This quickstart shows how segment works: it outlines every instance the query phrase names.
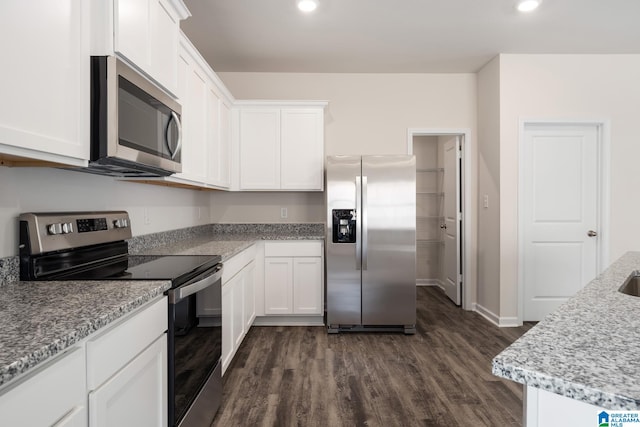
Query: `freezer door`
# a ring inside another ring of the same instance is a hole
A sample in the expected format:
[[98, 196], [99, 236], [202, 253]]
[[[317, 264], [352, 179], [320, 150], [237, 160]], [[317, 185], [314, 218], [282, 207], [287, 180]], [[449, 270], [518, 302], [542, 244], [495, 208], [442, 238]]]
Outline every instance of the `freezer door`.
[[[360, 222], [358, 218], [360, 206], [357, 197], [360, 192], [356, 182], [361, 174], [361, 161], [359, 156], [329, 156], [327, 160], [326, 181], [327, 229], [326, 248], [327, 287], [326, 291], [327, 313], [327, 325], [361, 325], [361, 276], [359, 252], [360, 246]], [[340, 219], [343, 226], [356, 227], [355, 242], [349, 236], [350, 230], [334, 230], [336, 221], [340, 227]]]
[[415, 174], [415, 156], [362, 156], [362, 208], [360, 213], [362, 220], [362, 325], [416, 325], [416, 291], [415, 268], [416, 237], [415, 232], [416, 217], [415, 204], [416, 197]]

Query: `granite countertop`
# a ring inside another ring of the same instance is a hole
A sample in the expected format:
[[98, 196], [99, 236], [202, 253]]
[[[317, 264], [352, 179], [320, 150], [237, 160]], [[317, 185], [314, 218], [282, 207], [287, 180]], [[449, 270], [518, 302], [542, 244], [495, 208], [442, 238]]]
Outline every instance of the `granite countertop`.
[[632, 272], [640, 270], [640, 252], [628, 252], [568, 301], [493, 359], [493, 374], [531, 387], [535, 387], [583, 402], [613, 410], [640, 410], [640, 298], [619, 293], [618, 289]]
[[213, 233], [209, 235], [200, 236], [178, 241], [141, 252], [142, 254], [155, 255], [165, 255], [169, 254], [180, 255], [220, 255], [223, 262], [259, 241], [264, 240], [324, 240], [324, 235], [318, 234], [293, 232], [269, 233], [247, 232], [243, 233]]
[[[0, 274], [2, 281], [0, 296], [0, 323], [3, 327], [0, 333], [0, 386], [73, 345], [89, 335], [162, 294], [170, 288], [170, 281], [80, 281], [18, 282], [18, 256], [0, 260]], [[223, 262], [260, 240], [324, 240], [324, 228], [323, 224], [213, 224], [135, 237], [129, 241], [129, 251], [133, 254], [166, 255], [221, 255]]]
[[170, 286], [170, 281], [53, 281], [49, 282], [15, 282], [4, 285], [0, 294], [0, 323], [3, 327], [0, 331], [0, 385], [4, 384], [40, 363], [70, 347], [89, 335], [155, 298], [161, 296]]

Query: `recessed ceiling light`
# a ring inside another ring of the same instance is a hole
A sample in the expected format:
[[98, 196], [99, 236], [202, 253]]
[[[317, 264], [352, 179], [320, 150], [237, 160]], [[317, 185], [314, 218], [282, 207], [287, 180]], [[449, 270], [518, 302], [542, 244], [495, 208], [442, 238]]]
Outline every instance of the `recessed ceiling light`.
[[315, 10], [318, 6], [318, 0], [297, 0], [297, 5], [299, 9], [300, 10], [304, 12], [311, 12]]
[[518, 0], [516, 6], [517, 10], [521, 12], [530, 12], [534, 10], [541, 4], [542, 0]]

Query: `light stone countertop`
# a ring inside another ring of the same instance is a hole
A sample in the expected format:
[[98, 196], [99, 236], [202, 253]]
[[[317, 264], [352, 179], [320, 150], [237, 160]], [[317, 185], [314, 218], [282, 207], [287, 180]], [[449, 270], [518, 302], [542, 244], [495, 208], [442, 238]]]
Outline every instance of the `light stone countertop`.
[[[0, 386], [26, 372], [149, 301], [160, 296], [170, 288], [170, 281], [49, 281], [35, 282], [17, 281], [18, 257], [2, 259], [0, 267], [3, 278], [0, 296]], [[274, 227], [270, 225], [244, 225], [220, 226], [216, 229], [203, 232], [198, 228], [193, 237], [178, 239], [185, 236], [184, 230], [142, 236], [143, 241], [133, 253], [153, 255], [221, 255], [223, 262], [260, 240], [324, 240], [323, 227], [315, 225], [310, 226], [288, 225]], [[150, 244], [152, 249], [145, 248], [144, 244]], [[220, 228], [232, 232], [220, 232]]]
[[618, 289], [632, 272], [640, 270], [640, 252], [628, 252], [557, 310], [535, 326], [493, 359], [493, 374], [531, 387], [535, 387], [583, 402], [613, 410], [640, 410], [640, 298], [619, 293]]
[[169, 281], [43, 281], [41, 282], [15, 282], [4, 285], [0, 295], [0, 385], [4, 384], [39, 364], [79, 342], [84, 338], [148, 302], [160, 296], [171, 287]]
[[223, 262], [259, 241], [270, 240], [323, 240], [325, 236], [316, 234], [284, 233], [228, 233], [223, 234], [217, 234], [207, 235], [179, 241], [151, 249], [143, 251], [142, 254], [153, 255], [220, 255]]

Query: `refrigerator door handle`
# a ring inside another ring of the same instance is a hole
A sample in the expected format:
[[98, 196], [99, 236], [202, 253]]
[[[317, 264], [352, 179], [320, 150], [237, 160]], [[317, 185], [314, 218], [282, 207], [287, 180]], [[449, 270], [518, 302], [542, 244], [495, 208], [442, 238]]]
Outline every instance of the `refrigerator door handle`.
[[356, 176], [355, 180], [356, 212], [356, 240], [355, 244], [356, 258], [356, 270], [361, 270], [362, 249], [361, 222], [361, 176]]
[[368, 206], [367, 185], [367, 176], [362, 176], [362, 190], [361, 209], [360, 209], [362, 220], [362, 270], [367, 270], [367, 261], [368, 239], [368, 234], [367, 211], [364, 206]]

